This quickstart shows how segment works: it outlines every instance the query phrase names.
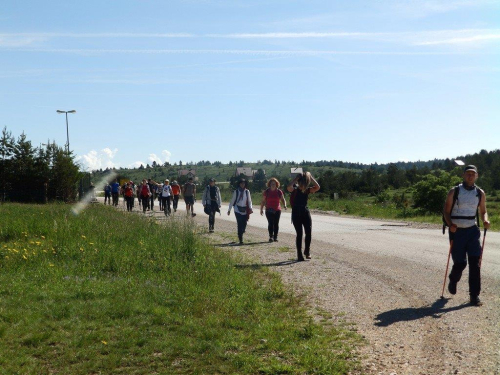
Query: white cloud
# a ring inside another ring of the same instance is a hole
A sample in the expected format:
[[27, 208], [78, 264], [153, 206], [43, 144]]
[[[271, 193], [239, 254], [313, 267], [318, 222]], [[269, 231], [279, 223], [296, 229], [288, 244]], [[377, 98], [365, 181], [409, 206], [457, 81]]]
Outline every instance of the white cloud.
[[93, 150], [83, 155], [76, 158], [77, 161], [81, 163], [84, 170], [94, 170], [110, 168], [117, 168], [118, 166], [113, 160], [115, 156], [118, 151], [118, 149], [111, 150], [110, 148], [106, 148], [99, 151]]
[[148, 159], [151, 164], [153, 161], [157, 163], [158, 164], [162, 164], [162, 162], [160, 158], [155, 154], [150, 154], [148, 158]]
[[110, 159], [114, 158], [114, 157], [118, 151], [119, 150], [115, 148], [114, 150], [108, 149], [110, 148], [106, 148], [102, 150], [103, 153], [107, 155]]
[[475, 35], [467, 37], [460, 37], [452, 38], [441, 40], [426, 41], [424, 42], [416, 43], [416, 45], [446, 45], [444, 44], [453, 45], [466, 44], [483, 42], [500, 40], [500, 33], [495, 34], [491, 34]]
[[164, 150], [163, 149], [162, 154], [164, 158], [164, 162], [170, 162], [171, 152], [168, 151], [168, 150]]
[[45, 38], [37, 36], [19, 36], [7, 34], [0, 34], [0, 47], [22, 47], [46, 40]]
[[162, 165], [165, 162], [169, 162], [170, 160], [171, 154], [172, 153], [167, 150], [164, 150], [161, 152], [162, 158], [161, 158], [157, 155], [153, 153], [149, 155], [148, 159], [151, 164], [154, 161], [158, 164]]
[[147, 163], [145, 163], [141, 161], [137, 161], [133, 163], [128, 165], [128, 168], [139, 168], [141, 165], [145, 167]]
[[195, 35], [186, 33], [60, 33], [41, 32], [37, 33], [1, 33], [0, 38], [16, 38], [28, 40], [30, 39], [39, 40], [46, 40], [50, 38], [190, 38], [195, 37]]
[[[437, 14], [441, 14], [464, 10], [472, 9], [476, 8], [495, 7], [499, 4], [496, 0], [410, 0], [408, 1], [392, 0], [388, 2], [391, 8], [405, 16], [420, 18], [431, 16]], [[383, 4], [383, 5], [387, 5], [387, 3]]]
[[22, 52], [62, 53], [86, 55], [113, 54], [220, 54], [262, 56], [317, 56], [340, 55], [431, 55], [447, 55], [451, 52], [430, 52], [426, 51], [420, 52], [390, 51], [351, 51], [329, 50], [243, 50], [245, 49], [237, 50], [166, 50], [162, 49], [156, 50], [143, 50], [139, 49], [135, 50], [125, 49], [4, 49], [7, 50]]

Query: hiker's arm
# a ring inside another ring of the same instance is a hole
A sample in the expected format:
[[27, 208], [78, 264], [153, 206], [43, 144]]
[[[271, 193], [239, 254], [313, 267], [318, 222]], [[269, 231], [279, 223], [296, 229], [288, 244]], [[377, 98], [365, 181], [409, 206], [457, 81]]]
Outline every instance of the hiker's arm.
[[320, 186], [318, 182], [316, 181], [312, 175], [311, 174], [311, 178], [313, 185], [310, 189], [310, 193], [314, 193], [320, 190]]
[[482, 197], [479, 208], [481, 220], [483, 221], [483, 224], [485, 229], [489, 229], [490, 227], [490, 220], [489, 222], [486, 206], [486, 196], [484, 192], [485, 191], [480, 190], [480, 192], [482, 195]]
[[287, 191], [291, 193], [294, 189], [294, 185], [297, 183], [299, 176], [297, 175], [287, 186]]
[[251, 196], [250, 192], [248, 190], [247, 200], [248, 198], [248, 206], [251, 212], [253, 212], [253, 208]]
[[287, 210], [287, 205], [286, 200], [284, 194], [282, 194], [281, 199], [281, 203], [282, 203], [285, 210]]
[[264, 190], [263, 196], [260, 207], [260, 214], [263, 215], [264, 213], [263, 211], [263, 207], [266, 206], [266, 193]]
[[445, 220], [449, 227], [449, 231], [452, 233], [456, 232], [457, 227], [452, 221], [451, 216], [451, 212], [453, 204], [454, 189], [451, 189], [448, 194], [446, 199], [444, 208], [443, 213]]
[[233, 206], [236, 195], [236, 191], [234, 191], [231, 198], [228, 209], [228, 215], [230, 215], [230, 213], [232, 206]]

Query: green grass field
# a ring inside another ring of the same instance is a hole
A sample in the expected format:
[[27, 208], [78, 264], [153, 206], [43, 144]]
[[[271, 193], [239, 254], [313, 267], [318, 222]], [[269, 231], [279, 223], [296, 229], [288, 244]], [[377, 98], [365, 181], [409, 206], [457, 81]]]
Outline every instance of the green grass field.
[[0, 373], [11, 374], [324, 374], [346, 374], [358, 365], [353, 349], [362, 341], [351, 329], [333, 325], [329, 319], [316, 323], [308, 313], [303, 302], [284, 287], [278, 276], [272, 273], [236, 265], [244, 262], [208, 245], [191, 223], [170, 221], [166, 225], [132, 214], [123, 213], [102, 205], [90, 206], [78, 216], [71, 214], [70, 207], [65, 205], [33, 205], [5, 204], [0, 207], [2, 219], [0, 232]]

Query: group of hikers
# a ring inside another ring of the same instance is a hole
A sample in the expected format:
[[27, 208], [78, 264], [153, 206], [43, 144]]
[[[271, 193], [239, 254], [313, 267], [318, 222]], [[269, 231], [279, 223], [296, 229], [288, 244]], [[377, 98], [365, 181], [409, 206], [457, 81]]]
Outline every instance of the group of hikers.
[[[453, 264], [449, 277], [448, 290], [453, 296], [457, 291], [457, 285], [468, 262], [469, 266], [469, 282], [470, 304], [480, 305], [481, 278], [480, 271], [482, 251], [480, 241], [479, 218], [482, 222], [486, 231], [490, 226], [486, 209], [486, 197], [484, 191], [475, 185], [478, 175], [477, 168], [473, 165], [468, 165], [463, 171], [463, 182], [449, 191], [445, 202], [443, 219], [449, 228], [450, 252]], [[159, 198], [160, 210], [164, 209], [166, 216], [170, 215], [170, 202], [176, 212], [180, 195], [183, 195], [186, 206], [187, 215], [195, 216], [193, 207], [196, 194], [196, 187], [191, 177], [182, 188], [175, 180], [170, 184], [167, 178], [162, 185], [151, 180], [143, 180], [141, 185], [135, 186], [131, 180], [122, 186], [116, 181], [105, 188], [105, 202], [117, 206], [119, 194], [123, 195], [127, 203], [127, 210], [132, 211], [134, 198], [138, 198], [143, 211], [153, 210], [155, 197]], [[309, 171], [298, 175], [285, 187], [290, 194], [291, 218], [296, 234], [297, 261], [311, 259], [311, 244], [312, 222], [307, 198], [321, 188]], [[287, 210], [287, 204], [278, 179], [273, 177], [268, 180], [267, 187], [263, 192], [260, 207], [260, 214], [266, 216], [268, 223], [269, 243], [278, 241], [279, 224], [282, 209]], [[232, 194], [227, 212], [229, 216], [233, 208], [236, 219], [239, 244], [243, 244], [243, 238], [250, 215], [253, 211], [251, 194], [247, 187], [249, 182], [245, 179], [239, 179], [237, 188]], [[216, 180], [211, 178], [202, 195], [202, 204], [209, 219], [209, 232], [214, 232], [215, 214], [220, 211], [222, 203], [220, 191], [216, 184]], [[302, 253], [302, 241], [305, 232], [304, 250]]]
[[[316, 192], [321, 188], [309, 171], [298, 175], [285, 187], [290, 194], [290, 205], [292, 209], [291, 219], [296, 232], [296, 238], [297, 260], [302, 262], [306, 259], [311, 259], [310, 248], [311, 243], [312, 225], [311, 215], [308, 206], [308, 195]], [[280, 188], [280, 183], [278, 179], [273, 177], [267, 181], [267, 188], [262, 194], [262, 198], [260, 206], [260, 214], [264, 216], [264, 209], [268, 224], [269, 242], [278, 242], [279, 225], [282, 208], [286, 210], [287, 206], [283, 191]], [[237, 224], [237, 230], [239, 243], [243, 245], [243, 237], [249, 216], [253, 211], [251, 195], [247, 187], [247, 180], [241, 179], [238, 183], [238, 188], [233, 192], [228, 209], [227, 214], [230, 215], [231, 209], [234, 208]], [[305, 232], [304, 244], [305, 242], [304, 252], [302, 252], [302, 240]]]
[[104, 188], [105, 204], [116, 206], [119, 204], [119, 196], [122, 195], [128, 211], [132, 211], [134, 207], [135, 198], [138, 199], [139, 206], [144, 212], [149, 211], [154, 211], [155, 200], [158, 199], [159, 209], [165, 212], [165, 216], [170, 216], [173, 208], [175, 213], [178, 208], [178, 203], [182, 192], [186, 206], [187, 215], [195, 216], [194, 209], [194, 204], [196, 192], [196, 186], [190, 177], [188, 182], [181, 187], [177, 181], [172, 181], [172, 185], [168, 179], [165, 179], [163, 183], [159, 183], [151, 179], [143, 179], [141, 183], [136, 185], [133, 181], [128, 181], [122, 185], [116, 180], [110, 184], [106, 184]]
[[[186, 214], [195, 217], [194, 206], [196, 194], [196, 186], [190, 177], [187, 183], [181, 186], [175, 181], [165, 180], [162, 184], [150, 179], [144, 179], [138, 186], [131, 180], [121, 186], [117, 180], [104, 186], [105, 204], [118, 206], [120, 194], [126, 203], [127, 211], [133, 210], [136, 197], [143, 212], [154, 211], [154, 203], [157, 198], [159, 202], [159, 208], [164, 211], [166, 216], [171, 216], [171, 202], [176, 213], [179, 199], [182, 194], [186, 205]], [[321, 188], [310, 172], [296, 175], [286, 188], [290, 194], [290, 204], [292, 208], [292, 223], [297, 233], [296, 242], [298, 260], [311, 259], [310, 250], [312, 227], [311, 215], [307, 204], [309, 195], [316, 192]], [[278, 179], [274, 177], [268, 180], [266, 189], [262, 194], [260, 209], [260, 214], [266, 216], [268, 223], [269, 242], [277, 242], [282, 208], [287, 210], [287, 204]], [[233, 207], [237, 223], [237, 231], [239, 244], [243, 244], [243, 238], [250, 215], [254, 211], [250, 192], [247, 188], [249, 182], [245, 179], [239, 179], [238, 187], [232, 194], [227, 213], [229, 216]], [[215, 179], [211, 178], [202, 195], [202, 204], [205, 212], [208, 216], [209, 232], [214, 232], [216, 212], [220, 212], [222, 204], [220, 190]], [[304, 252], [302, 252], [302, 241], [305, 232], [305, 243]]]

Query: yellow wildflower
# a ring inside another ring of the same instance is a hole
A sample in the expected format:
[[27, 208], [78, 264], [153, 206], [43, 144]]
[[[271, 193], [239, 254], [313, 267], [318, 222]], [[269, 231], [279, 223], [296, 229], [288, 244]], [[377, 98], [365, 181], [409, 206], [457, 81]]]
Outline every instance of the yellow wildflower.
[[105, 345], [109, 344], [106, 342], [107, 341], [102, 340], [101, 342]]
[[28, 259], [26, 256], [26, 255], [21, 256], [26, 260]]

